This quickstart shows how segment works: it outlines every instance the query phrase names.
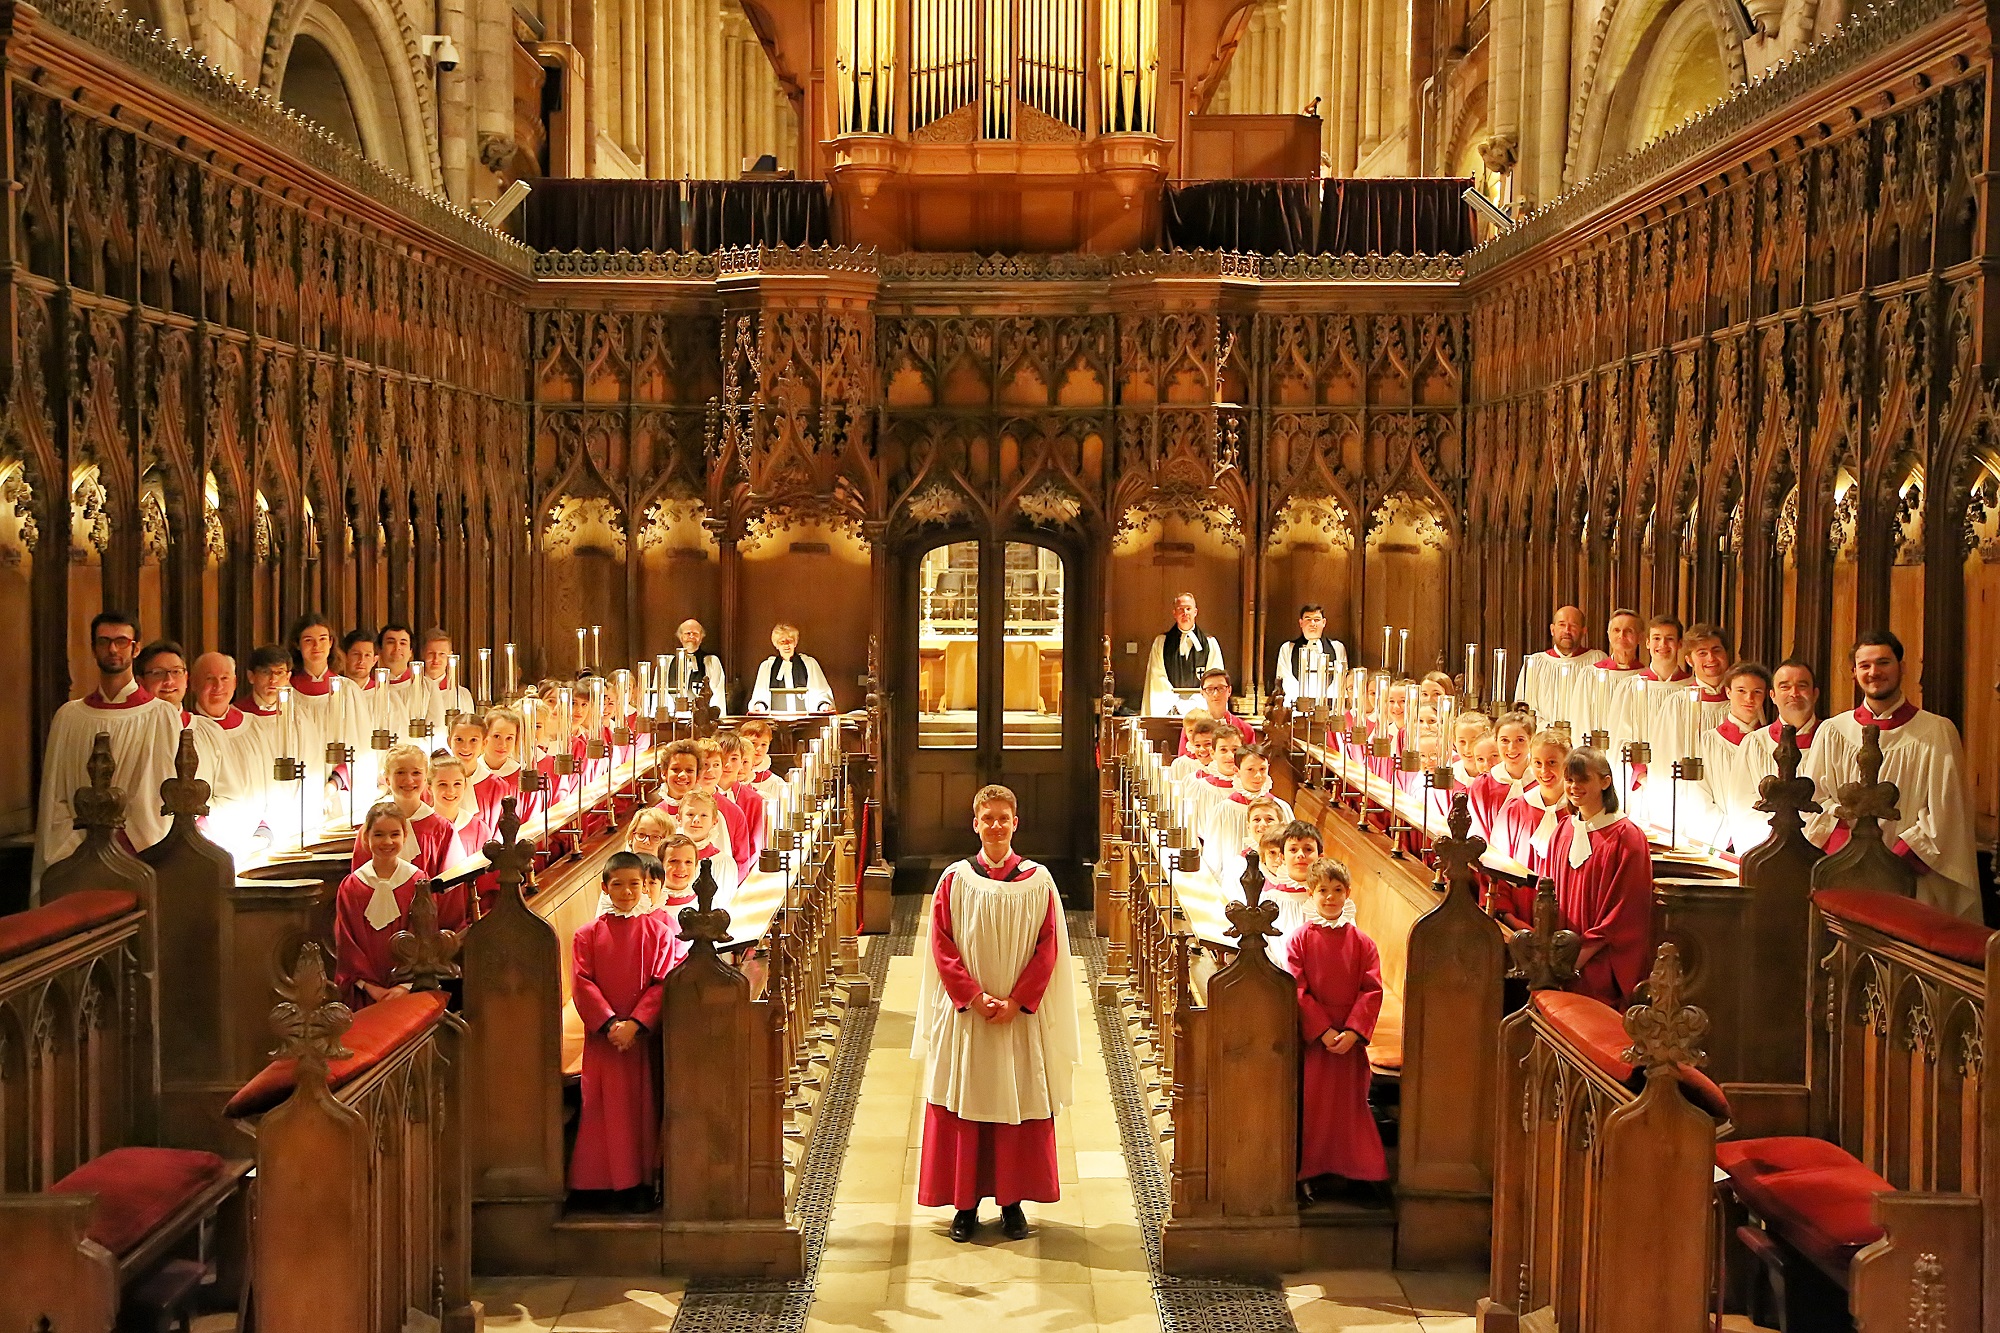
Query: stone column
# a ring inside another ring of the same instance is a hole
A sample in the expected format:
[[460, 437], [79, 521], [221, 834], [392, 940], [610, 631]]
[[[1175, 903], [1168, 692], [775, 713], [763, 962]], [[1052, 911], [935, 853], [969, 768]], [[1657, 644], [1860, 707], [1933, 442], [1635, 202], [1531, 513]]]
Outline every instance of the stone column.
[[669, 178], [674, 174], [670, 157], [668, 94], [668, 61], [670, 57], [667, 0], [645, 0], [645, 27], [642, 64], [645, 78], [644, 162], [646, 175], [658, 179]]
[[1339, 175], [1354, 175], [1358, 159], [1360, 79], [1358, 66], [1362, 43], [1361, 29], [1363, 0], [1339, 0], [1341, 7], [1340, 50], [1336, 67], [1340, 72], [1339, 109], [1335, 166]]
[[[440, 151], [446, 194], [455, 202], [465, 206], [472, 201], [472, 166], [476, 155], [475, 136], [470, 98], [474, 83], [474, 72], [462, 64], [459, 69], [438, 75]], [[441, 34], [450, 37], [462, 55], [473, 50], [472, 35], [467, 20], [465, 0], [442, 0], [438, 7]]]
[[624, 151], [635, 163], [644, 164], [644, 92], [641, 82], [641, 73], [644, 65], [640, 15], [640, 0], [616, 0], [619, 40], [619, 127], [615, 135]]
[[1381, 112], [1381, 82], [1384, 59], [1383, 6], [1380, 0], [1368, 0], [1363, 18], [1362, 62], [1360, 71], [1361, 83], [1361, 121], [1359, 139], [1359, 155], [1365, 158], [1377, 145], [1382, 135]]

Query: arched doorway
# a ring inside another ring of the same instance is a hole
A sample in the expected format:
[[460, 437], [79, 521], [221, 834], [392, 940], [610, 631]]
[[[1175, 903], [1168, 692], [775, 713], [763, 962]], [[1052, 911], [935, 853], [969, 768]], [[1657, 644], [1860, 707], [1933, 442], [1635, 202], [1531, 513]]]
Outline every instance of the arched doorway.
[[896, 813], [895, 850], [899, 864], [910, 867], [943, 864], [970, 851], [971, 796], [986, 783], [1005, 783], [1020, 798], [1022, 826], [1016, 845], [1024, 854], [1049, 863], [1074, 862], [1095, 830], [1092, 689], [1099, 640], [1083, 629], [1083, 565], [1078, 553], [1036, 536], [927, 535], [910, 544], [897, 558], [894, 644], [890, 662], [895, 700]]

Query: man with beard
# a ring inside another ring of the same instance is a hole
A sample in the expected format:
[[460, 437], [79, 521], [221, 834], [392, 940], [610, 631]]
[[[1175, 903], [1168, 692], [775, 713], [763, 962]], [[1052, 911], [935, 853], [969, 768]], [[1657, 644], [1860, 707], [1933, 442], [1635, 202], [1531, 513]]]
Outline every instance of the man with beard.
[[1526, 658], [1517, 681], [1516, 700], [1532, 709], [1543, 726], [1562, 719], [1572, 722], [1572, 735], [1581, 737], [1572, 708], [1572, 696], [1581, 681], [1581, 673], [1592, 667], [1605, 654], [1584, 646], [1584, 618], [1580, 608], [1565, 605], [1556, 610], [1550, 624], [1551, 648]]
[[155, 698], [135, 677], [133, 669], [140, 638], [135, 617], [108, 609], [91, 620], [90, 643], [98, 674], [91, 693], [63, 705], [52, 718], [45, 746], [32, 877], [37, 889], [45, 866], [70, 854], [82, 841], [83, 833], [75, 827], [71, 800], [78, 789], [90, 785], [87, 767], [97, 734], [108, 733], [115, 768], [113, 782], [122, 795], [125, 813], [124, 835], [134, 849], [144, 850], [167, 832], [168, 820], [161, 815], [160, 784], [173, 775], [180, 728], [179, 708]]
[[1904, 697], [1904, 648], [1893, 632], [1878, 630], [1862, 634], [1852, 650], [1851, 664], [1863, 703], [1852, 711], [1831, 718], [1816, 730], [1809, 765], [1824, 809], [1810, 824], [1807, 834], [1831, 851], [1845, 843], [1850, 830], [1835, 819], [1834, 809], [1841, 785], [1860, 780], [1858, 760], [1865, 725], [1877, 725], [1883, 758], [1880, 779], [1898, 785], [1898, 818], [1883, 821], [1882, 838], [1917, 874], [1917, 898], [1941, 910], [1978, 921], [1982, 915], [1963, 750], [1958, 729], [1947, 719], [1922, 709]]

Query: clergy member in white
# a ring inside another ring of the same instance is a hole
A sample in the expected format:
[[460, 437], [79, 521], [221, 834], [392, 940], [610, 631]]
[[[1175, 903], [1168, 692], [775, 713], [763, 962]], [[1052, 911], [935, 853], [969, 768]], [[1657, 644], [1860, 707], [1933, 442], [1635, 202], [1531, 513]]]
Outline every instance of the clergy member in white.
[[1173, 600], [1174, 625], [1154, 640], [1149, 653], [1145, 689], [1145, 716], [1178, 716], [1201, 703], [1199, 692], [1204, 671], [1225, 669], [1221, 643], [1201, 630], [1197, 622], [1198, 607], [1193, 593], [1182, 592]]
[[919, 1206], [955, 1208], [951, 1238], [967, 1242], [978, 1227], [978, 1207], [988, 1197], [1000, 1204], [1002, 1229], [1010, 1240], [1029, 1235], [1022, 1201], [1055, 1202], [1059, 1196], [1055, 1117], [1070, 1101], [1080, 1046], [1072, 961], [1057, 887], [1046, 868], [1022, 859], [1010, 846], [1018, 823], [1018, 803], [1009, 788], [989, 784], [974, 795], [973, 822], [982, 850], [946, 869], [936, 889], [921, 975], [912, 1057], [923, 1059], [926, 1109], [918, 1187]]
[[1300, 634], [1279, 647], [1275, 676], [1287, 706], [1295, 705], [1309, 684], [1314, 698], [1327, 698], [1334, 690], [1335, 684], [1345, 672], [1347, 661], [1344, 643], [1325, 635], [1326, 618], [1322, 607], [1314, 602], [1301, 607], [1298, 619]]
[[140, 636], [133, 617], [109, 610], [94, 617], [90, 626], [91, 649], [98, 674], [93, 690], [83, 698], [65, 703], [52, 718], [46, 739], [32, 875], [36, 891], [45, 866], [70, 854], [82, 841], [83, 833], [75, 827], [71, 801], [76, 790], [89, 785], [88, 762], [98, 733], [108, 733], [114, 765], [113, 784], [122, 794], [125, 813], [124, 836], [139, 851], [164, 837], [169, 821], [161, 814], [160, 783], [173, 775], [181, 725], [177, 706], [155, 699], [135, 677], [132, 670]]
[[433, 627], [425, 631], [420, 648], [428, 716], [433, 728], [432, 749], [440, 748], [448, 738], [450, 713], [457, 712], [464, 717], [476, 713], [475, 697], [467, 686], [463, 661], [455, 677], [450, 670], [450, 661], [453, 655], [453, 642], [445, 629]]
[[678, 699], [687, 680], [694, 680], [693, 692], [720, 713], [727, 713], [725, 672], [719, 655], [704, 648], [705, 630], [698, 620], [689, 618], [682, 621], [675, 632], [680, 648], [667, 662], [665, 688]]
[[1852, 652], [1853, 675], [1864, 701], [1855, 710], [1832, 717], [1819, 727], [1811, 750], [1811, 768], [1823, 809], [1808, 828], [1808, 835], [1833, 850], [1846, 841], [1847, 829], [1837, 826], [1833, 811], [1842, 784], [1860, 781], [1858, 761], [1864, 724], [1877, 725], [1883, 757], [1880, 779], [1897, 784], [1899, 818], [1884, 822], [1883, 839], [1918, 872], [1917, 898], [1940, 909], [1978, 922], [1981, 918], [1972, 818], [1960, 733], [1948, 719], [1920, 709], [1904, 697], [1902, 643], [1891, 631], [1875, 631], [1861, 635]]
[[1524, 659], [1517, 682], [1516, 699], [1533, 710], [1542, 726], [1558, 720], [1572, 721], [1572, 734], [1581, 737], [1571, 710], [1573, 693], [1584, 681], [1579, 673], [1593, 666], [1605, 654], [1584, 646], [1585, 628], [1582, 610], [1572, 605], [1557, 608], [1549, 626], [1551, 648]]
[[801, 631], [790, 623], [778, 623], [772, 630], [771, 641], [776, 652], [758, 667], [747, 710], [752, 713], [794, 714], [831, 711], [834, 706], [833, 692], [820, 665], [813, 657], [798, 652]]

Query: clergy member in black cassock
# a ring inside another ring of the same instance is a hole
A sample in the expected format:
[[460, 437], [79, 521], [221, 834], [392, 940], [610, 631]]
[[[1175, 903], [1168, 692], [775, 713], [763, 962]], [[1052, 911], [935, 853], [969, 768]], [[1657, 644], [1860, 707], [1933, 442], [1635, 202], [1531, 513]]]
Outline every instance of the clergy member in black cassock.
[[830, 711], [834, 706], [833, 695], [823, 670], [815, 659], [797, 651], [800, 635], [796, 626], [782, 623], [774, 627], [771, 638], [776, 654], [764, 660], [758, 669], [748, 705], [748, 712], [788, 714]]
[[1347, 663], [1344, 645], [1338, 640], [1324, 634], [1326, 619], [1320, 604], [1309, 603], [1301, 608], [1299, 616], [1300, 634], [1280, 646], [1276, 666], [1276, 679], [1287, 705], [1295, 705], [1309, 683], [1314, 697], [1325, 697], [1332, 692], [1336, 681], [1345, 674]]
[[1201, 703], [1201, 679], [1204, 671], [1225, 669], [1220, 642], [1198, 627], [1196, 601], [1192, 593], [1181, 593], [1174, 600], [1174, 625], [1154, 640], [1148, 662], [1144, 713], [1148, 716], [1178, 716]]
[[705, 630], [698, 620], [690, 618], [680, 624], [676, 634], [681, 647], [672, 657], [666, 658], [664, 686], [677, 700], [688, 678], [694, 681], [694, 692], [721, 713], [727, 713], [724, 670], [719, 655], [704, 648]]

